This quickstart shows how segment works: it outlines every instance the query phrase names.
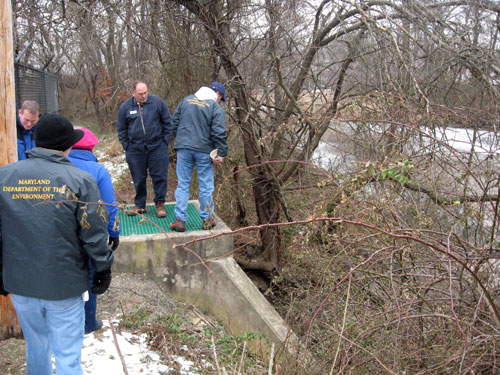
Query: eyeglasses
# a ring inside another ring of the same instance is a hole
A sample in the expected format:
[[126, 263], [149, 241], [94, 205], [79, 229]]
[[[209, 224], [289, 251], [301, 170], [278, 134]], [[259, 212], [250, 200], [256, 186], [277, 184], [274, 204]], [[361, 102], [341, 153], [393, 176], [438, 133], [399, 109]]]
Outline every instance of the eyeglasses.
[[21, 116], [22, 122], [34, 125], [38, 120], [38, 119], [33, 120], [27, 119], [23, 116], [22, 118]]

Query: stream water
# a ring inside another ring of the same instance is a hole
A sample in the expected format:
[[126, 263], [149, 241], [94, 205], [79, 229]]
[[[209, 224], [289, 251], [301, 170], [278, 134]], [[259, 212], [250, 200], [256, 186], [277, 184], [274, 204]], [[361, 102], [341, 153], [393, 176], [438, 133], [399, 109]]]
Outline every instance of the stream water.
[[[473, 150], [475, 156], [481, 159], [496, 155], [500, 155], [500, 140], [496, 132], [484, 130], [479, 130], [475, 132], [471, 129], [447, 127], [448, 128], [437, 128], [433, 129], [427, 128], [415, 134], [409, 144], [413, 144], [414, 149], [426, 147], [432, 144], [434, 152], [439, 152], [465, 156]], [[358, 137], [360, 133], [356, 131], [356, 126], [353, 124], [343, 124], [340, 128], [331, 133], [320, 144], [313, 155], [313, 161], [318, 165], [326, 169], [348, 169], [356, 159], [356, 155], [346, 148], [346, 137], [350, 139]], [[365, 139], [368, 132], [375, 142], [383, 135], [386, 130], [384, 126], [378, 125], [367, 126], [363, 124]]]

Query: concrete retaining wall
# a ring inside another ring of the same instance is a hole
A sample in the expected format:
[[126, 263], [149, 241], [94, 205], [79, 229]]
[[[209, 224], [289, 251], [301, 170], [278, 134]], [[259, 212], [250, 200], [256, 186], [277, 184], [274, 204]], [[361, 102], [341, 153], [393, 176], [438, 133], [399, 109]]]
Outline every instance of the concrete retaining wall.
[[[127, 236], [120, 237], [120, 246], [115, 254], [114, 271], [143, 274], [165, 285], [170, 295], [178, 301], [193, 304], [217, 318], [231, 334], [240, 334], [246, 332], [254, 332], [263, 334], [265, 339], [254, 345], [253, 350], [266, 358], [271, 343], [275, 343], [279, 353], [287, 353], [287, 357], [296, 351], [298, 340], [279, 315], [232, 258], [233, 240], [232, 235], [228, 234], [231, 230], [217, 217], [217, 225], [212, 231], [192, 231], [181, 233], [156, 234]], [[191, 241], [196, 241], [185, 246], [178, 246]]]

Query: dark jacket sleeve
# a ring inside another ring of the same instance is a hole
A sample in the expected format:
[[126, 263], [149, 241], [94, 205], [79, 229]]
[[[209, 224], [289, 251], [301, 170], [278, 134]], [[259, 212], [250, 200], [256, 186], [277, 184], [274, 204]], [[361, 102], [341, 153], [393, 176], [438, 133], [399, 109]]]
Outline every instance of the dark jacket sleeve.
[[225, 118], [225, 114], [223, 110], [220, 105], [216, 103], [213, 108], [212, 122], [210, 138], [214, 146], [219, 152], [219, 156], [223, 157], [227, 156], [228, 150], [226, 131]]
[[167, 106], [163, 100], [161, 100], [160, 107], [160, 116], [162, 127], [162, 136], [163, 140], [167, 145], [168, 143], [169, 145], [172, 134], [172, 125], [171, 118], [169, 110]]
[[118, 138], [124, 150], [127, 150], [129, 141], [128, 138], [128, 125], [126, 117], [127, 107], [127, 101], [121, 104], [118, 112], [116, 125], [117, 129]]
[[97, 184], [94, 178], [85, 179], [85, 184], [82, 188], [79, 199], [82, 203], [78, 204], [77, 217], [78, 223], [80, 223], [80, 228], [78, 236], [82, 245], [90, 260], [95, 271], [98, 272], [111, 268], [114, 259], [113, 253], [107, 244], [108, 235], [107, 228], [109, 213], [105, 207], [98, 204], [88, 204], [84, 202], [99, 202], [100, 196]]

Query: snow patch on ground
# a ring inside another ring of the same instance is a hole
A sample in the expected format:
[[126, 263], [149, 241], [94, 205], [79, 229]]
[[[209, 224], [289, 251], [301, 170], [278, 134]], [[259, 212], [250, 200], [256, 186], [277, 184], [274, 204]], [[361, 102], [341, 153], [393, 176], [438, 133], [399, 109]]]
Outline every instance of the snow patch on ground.
[[[97, 332], [86, 335], [84, 341], [82, 349], [82, 363], [83, 373], [86, 375], [104, 374], [115, 375], [125, 374], [115, 340], [108, 320], [104, 320], [102, 329]], [[119, 321], [113, 319], [113, 325], [116, 335], [118, 346], [123, 357], [128, 374], [165, 374], [175, 369], [163, 364], [158, 354], [152, 351], [147, 347], [145, 334], [137, 335], [126, 332], [120, 332], [118, 327]], [[180, 356], [175, 356], [171, 358], [179, 365], [181, 375], [199, 374], [199, 369], [194, 368], [194, 363]]]
[[117, 182], [120, 178], [122, 174], [128, 171], [128, 165], [125, 158], [125, 155], [121, 155], [110, 160], [105, 160], [104, 154], [98, 151], [94, 151], [95, 154], [99, 161], [99, 163], [105, 167], [109, 173], [111, 177], [112, 183]]

